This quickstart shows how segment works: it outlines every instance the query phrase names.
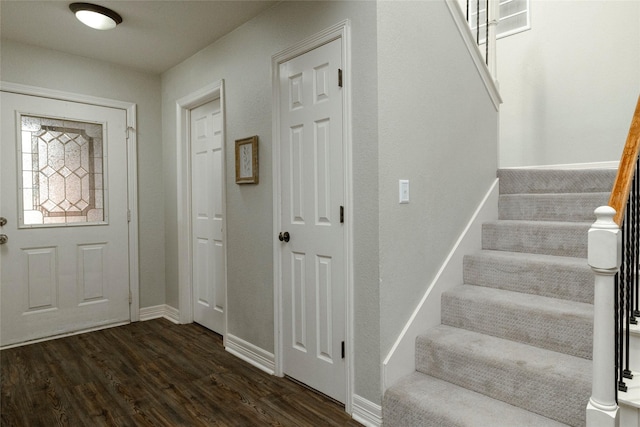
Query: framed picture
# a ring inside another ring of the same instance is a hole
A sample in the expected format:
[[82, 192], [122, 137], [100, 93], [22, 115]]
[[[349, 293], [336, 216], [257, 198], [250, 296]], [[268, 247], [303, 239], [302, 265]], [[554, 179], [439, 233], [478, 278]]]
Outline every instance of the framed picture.
[[236, 184], [258, 184], [259, 180], [258, 169], [258, 136], [253, 136], [248, 138], [237, 140], [235, 142], [236, 179]]

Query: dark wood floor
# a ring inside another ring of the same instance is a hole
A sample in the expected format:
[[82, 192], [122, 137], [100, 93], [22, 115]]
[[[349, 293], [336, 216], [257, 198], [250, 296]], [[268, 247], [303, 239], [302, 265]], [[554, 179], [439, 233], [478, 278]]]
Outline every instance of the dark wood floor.
[[344, 407], [287, 379], [269, 375], [224, 351], [221, 338], [196, 324], [175, 325], [163, 318], [0, 351], [1, 383], [0, 413], [3, 426], [217, 426], [360, 426], [344, 412]]

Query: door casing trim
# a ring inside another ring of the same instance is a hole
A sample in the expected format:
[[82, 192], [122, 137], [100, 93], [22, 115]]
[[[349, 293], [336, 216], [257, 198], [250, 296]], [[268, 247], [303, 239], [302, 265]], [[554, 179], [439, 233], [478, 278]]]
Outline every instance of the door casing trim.
[[129, 289], [131, 297], [130, 306], [130, 322], [139, 321], [140, 315], [139, 282], [139, 262], [138, 253], [139, 249], [138, 230], [138, 204], [137, 169], [137, 104], [134, 103], [51, 89], [2, 81], [0, 81], [0, 91], [65, 101], [75, 102], [104, 107], [126, 110], [127, 167], [128, 197], [127, 202], [130, 213], [130, 220], [128, 224], [129, 266]]
[[[222, 174], [223, 178], [222, 189], [222, 196], [225, 225], [223, 233], [224, 245], [223, 255], [225, 268], [224, 275], [224, 286], [227, 287], [227, 248], [226, 175], [226, 157], [225, 136], [226, 132], [225, 119], [224, 80], [219, 80], [175, 101], [176, 103], [176, 116], [177, 188], [178, 275], [179, 285], [179, 322], [183, 324], [193, 322], [194, 318], [193, 311], [192, 236], [191, 175], [191, 169], [190, 124], [191, 110], [213, 100], [220, 99], [222, 122], [222, 160]], [[222, 333], [224, 343], [227, 333], [227, 317], [228, 309], [226, 291], [225, 292], [225, 302], [224, 325]]]
[[[281, 168], [280, 159], [280, 108], [279, 73], [280, 65], [294, 58], [335, 40], [340, 40], [342, 49], [343, 79], [343, 145], [345, 182], [344, 186], [345, 202], [345, 235], [344, 242], [345, 264], [345, 326], [346, 394], [345, 411], [351, 415], [352, 409], [354, 385], [353, 292], [353, 209], [352, 168], [351, 106], [350, 20], [346, 19], [272, 56], [272, 126], [273, 132], [272, 149], [273, 191], [273, 237], [281, 227], [280, 221], [281, 181], [280, 172]], [[274, 256], [274, 337], [275, 375], [284, 376], [283, 356], [283, 342], [282, 333], [283, 327], [281, 267], [282, 248], [280, 242], [274, 238], [273, 250]]]

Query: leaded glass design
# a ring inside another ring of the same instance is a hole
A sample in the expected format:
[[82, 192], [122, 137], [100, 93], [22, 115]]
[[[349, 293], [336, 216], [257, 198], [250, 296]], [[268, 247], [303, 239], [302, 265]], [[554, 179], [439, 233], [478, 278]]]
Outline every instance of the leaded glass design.
[[103, 176], [103, 126], [99, 124], [24, 115], [21, 118], [21, 168], [22, 172], [21, 181], [22, 211], [21, 226], [39, 225], [62, 226], [74, 223], [105, 223]]

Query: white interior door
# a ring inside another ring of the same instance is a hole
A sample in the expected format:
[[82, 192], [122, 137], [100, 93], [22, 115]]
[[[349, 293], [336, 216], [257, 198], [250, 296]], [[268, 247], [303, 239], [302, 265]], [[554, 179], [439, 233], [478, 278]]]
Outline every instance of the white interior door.
[[280, 65], [281, 205], [280, 221], [283, 328], [283, 369], [284, 373], [343, 403], [346, 397], [346, 374], [343, 350], [346, 329], [345, 320], [345, 232], [341, 217], [345, 194], [342, 114], [343, 96], [338, 77], [341, 66], [341, 40], [335, 40]]
[[220, 334], [224, 334], [225, 328], [226, 284], [224, 238], [224, 228], [225, 224], [223, 198], [224, 175], [223, 170], [223, 129], [220, 98], [191, 110], [192, 206], [192, 255], [192, 264], [194, 321]]
[[0, 330], [0, 344], [4, 346], [80, 330], [129, 321], [129, 281], [126, 114], [124, 110], [17, 94], [0, 92], [1, 117], [0, 150], [2, 163], [0, 191], [0, 215], [8, 219], [0, 232], [9, 238], [0, 248], [1, 281], [0, 288], [1, 319]]

